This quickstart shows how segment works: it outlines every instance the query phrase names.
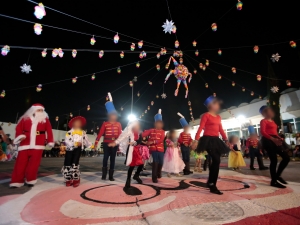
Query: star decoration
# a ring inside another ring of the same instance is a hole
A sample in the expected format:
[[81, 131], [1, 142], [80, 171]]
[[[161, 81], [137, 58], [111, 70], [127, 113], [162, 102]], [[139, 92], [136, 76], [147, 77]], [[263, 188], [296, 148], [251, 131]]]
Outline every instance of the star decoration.
[[271, 58], [271, 60], [273, 63], [278, 62], [281, 57], [278, 53], [274, 54], [273, 54]]
[[280, 89], [276, 86], [274, 86], [270, 89], [273, 93], [277, 93], [279, 90]]
[[166, 34], [167, 32], [171, 34], [172, 31], [175, 26], [174, 27], [174, 23], [171, 19], [169, 22], [166, 18], [166, 21], [162, 27], [165, 29], [163, 30]]
[[168, 96], [164, 93], [161, 95], [162, 99], [166, 99], [167, 97]]
[[24, 73], [29, 74], [29, 72], [33, 71], [31, 70], [31, 66], [26, 64], [22, 64], [24, 65], [19, 68], [21, 68], [21, 72]]

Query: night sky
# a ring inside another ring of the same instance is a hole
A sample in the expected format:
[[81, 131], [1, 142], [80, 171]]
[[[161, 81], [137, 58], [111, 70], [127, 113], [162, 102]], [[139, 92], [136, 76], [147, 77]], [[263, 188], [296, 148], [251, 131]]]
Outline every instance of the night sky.
[[[173, 95], [177, 85], [175, 77], [171, 76], [164, 87], [167, 99], [155, 99], [156, 94], [162, 95], [164, 79], [168, 72], [164, 67], [170, 55], [162, 56], [159, 60], [155, 57], [162, 47], [166, 47], [169, 53], [173, 53], [176, 35], [180, 43], [180, 48], [184, 54], [184, 63], [192, 73], [195, 67], [198, 71], [189, 85], [189, 99], [192, 103], [194, 118], [198, 118], [205, 110], [202, 102], [214, 92], [224, 101], [224, 107], [237, 106], [241, 103], [250, 101], [260, 95], [264, 97], [267, 95], [267, 77], [258, 82], [255, 73], [268, 77], [268, 63], [272, 54], [279, 53], [282, 57], [278, 63], [272, 63], [276, 76], [280, 79], [279, 86], [280, 90], [286, 89], [286, 80], [299, 80], [300, 46], [299, 17], [298, 8], [290, 2], [282, 1], [273, 1], [243, 0], [244, 5], [241, 12], [235, 8], [236, 0], [209, 0], [185, 1], [169, 0], [170, 18], [166, 0], [144, 1], [125, 0], [105, 1], [88, 0], [82, 1], [57, 1], [43, 0], [44, 5], [99, 25], [95, 26], [46, 9], [47, 15], [40, 21], [33, 14], [35, 4], [24, 0], [20, 1], [5, 1], [0, 10], [1, 14], [35, 22], [27, 23], [0, 17], [1, 23], [0, 45], [48, 48], [47, 58], [42, 58], [41, 50], [17, 49], [12, 47], [7, 56], [0, 56], [0, 71], [1, 77], [0, 90], [6, 90], [6, 97], [0, 100], [1, 108], [0, 121], [15, 122], [17, 112], [21, 116], [33, 103], [40, 103], [44, 105], [50, 117], [53, 127], [56, 127], [55, 117], [60, 116], [60, 125], [66, 120], [64, 114], [82, 115], [87, 118], [89, 132], [93, 127], [93, 120], [99, 127], [106, 118], [105, 99], [107, 92], [112, 92], [125, 84], [127, 84], [112, 94], [115, 106], [120, 113], [120, 121], [125, 124], [130, 113], [131, 89], [128, 83], [136, 75], [138, 80], [134, 87], [134, 102], [133, 113], [139, 116], [154, 100], [154, 105], [142, 120], [145, 129], [153, 125], [153, 117], [161, 107], [166, 129], [179, 128], [177, 112], [181, 112], [190, 121], [190, 116], [184, 88], [182, 84], [177, 98]], [[33, 28], [34, 23], [39, 23], [81, 32], [89, 35], [73, 33], [44, 26], [41, 36], [35, 35]], [[63, 58], [51, 58], [52, 48], [77, 49], [77, 57], [73, 58], [70, 51], [66, 51]], [[177, 34], [165, 34], [162, 27], [165, 20], [172, 18], [177, 28]], [[146, 59], [139, 59], [140, 50], [137, 46], [139, 39], [145, 41], [142, 50], [148, 52]], [[33, 71], [29, 74], [21, 73], [20, 66], [28, 62]], [[210, 60], [210, 68], [200, 72], [199, 63], [205, 63], [205, 58]], [[105, 39], [96, 37], [96, 43], [92, 47], [90, 40], [92, 34], [109, 38]], [[289, 41], [299, 39], [297, 49], [290, 48]], [[255, 92], [257, 96], [251, 96], [250, 91], [242, 92], [239, 84]], [[119, 31], [120, 42], [115, 44], [112, 37]], [[216, 21], [219, 30], [213, 32], [210, 25]], [[136, 43], [135, 53], [129, 52], [132, 42]], [[261, 48], [257, 54], [252, 51], [255, 44]], [[43, 85], [41, 92], [36, 92], [36, 87], [39, 83]], [[104, 56], [101, 60], [98, 55], [99, 50], [104, 50]], [[231, 67], [237, 67], [237, 74], [231, 73]], [[72, 77], [78, 77], [77, 84], [72, 84]], [[292, 81], [292, 87], [299, 88], [299, 83]], [[122, 73], [118, 75], [116, 67], [121, 66]], [[226, 76], [219, 81], [216, 73]], [[198, 42], [197, 47], [191, 46], [194, 39]], [[161, 67], [159, 74], [155, 67], [159, 63]], [[93, 82], [90, 76], [96, 72], [96, 78]], [[125, 57], [121, 59], [119, 53], [125, 51]], [[217, 55], [219, 47], [223, 52], [222, 56]], [[199, 56], [195, 57], [194, 51], [199, 49]], [[230, 81], [234, 81], [238, 84], [233, 88]], [[140, 68], [136, 68], [135, 63], [140, 61]], [[149, 79], [154, 83], [151, 87], [148, 83]], [[79, 48], [93, 51], [80, 51]], [[252, 72], [252, 75], [240, 70]], [[137, 97], [138, 90], [142, 96]], [[87, 111], [87, 105], [92, 109]], [[124, 111], [119, 110], [124, 106]], [[205, 88], [207, 82], [209, 87]]]

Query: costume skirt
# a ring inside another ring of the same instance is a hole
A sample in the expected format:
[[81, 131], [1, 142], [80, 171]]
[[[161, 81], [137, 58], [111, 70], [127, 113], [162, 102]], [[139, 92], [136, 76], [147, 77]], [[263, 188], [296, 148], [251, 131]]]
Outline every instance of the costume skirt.
[[230, 150], [228, 146], [218, 137], [214, 136], [202, 136], [199, 141], [200, 141], [197, 148], [197, 153], [201, 153], [205, 151], [209, 152], [208, 153], [208, 154], [213, 153], [225, 154], [229, 152]]
[[[140, 148], [139, 150], [140, 145], [138, 145], [133, 147], [132, 156], [130, 157], [131, 159], [131, 161], [129, 165], [130, 167], [133, 166], [139, 166], [144, 164], [144, 163], [141, 153]], [[127, 163], [127, 161], [129, 157], [129, 146], [128, 146], [126, 154], [126, 156], [124, 164], [126, 165]]]
[[205, 154], [206, 156], [205, 152], [199, 153], [195, 152], [197, 151], [191, 150], [190, 155], [192, 157], [197, 160], [197, 159], [206, 160], [206, 157]]
[[228, 167], [231, 168], [245, 167], [246, 166], [245, 162], [241, 153], [241, 151], [236, 151], [236, 153], [232, 151], [230, 151], [228, 158]]
[[[289, 150], [289, 148], [288, 144], [284, 141], [283, 141], [281, 146], [277, 146], [273, 141], [264, 137], [262, 137], [261, 140], [262, 145], [263, 149], [267, 150], [270, 149], [274, 149], [274, 151], [276, 151], [275, 149], [279, 149], [283, 151], [285, 151]], [[279, 138], [279, 137], [271, 135], [272, 137], [280, 139]]]

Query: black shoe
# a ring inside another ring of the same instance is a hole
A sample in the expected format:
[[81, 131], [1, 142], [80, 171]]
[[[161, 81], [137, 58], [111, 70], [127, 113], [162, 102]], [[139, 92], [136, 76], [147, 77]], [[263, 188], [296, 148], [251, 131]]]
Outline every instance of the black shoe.
[[163, 165], [162, 164], [158, 164], [157, 178], [159, 179], [162, 178], [162, 167]]
[[193, 171], [189, 171], [188, 170], [189, 174], [193, 174]]
[[189, 175], [190, 174], [189, 171], [185, 170], [184, 169], [183, 175]]
[[28, 187], [34, 187], [34, 184], [27, 184]]
[[114, 177], [113, 179], [114, 170], [109, 170], [109, 180], [111, 181], [115, 181]]
[[102, 167], [102, 178], [100, 179], [105, 180], [106, 180], [107, 174], [107, 167]]
[[270, 185], [274, 187], [281, 188], [285, 188], [287, 187], [283, 185], [277, 182], [278, 181], [272, 182], [272, 180]]
[[153, 183], [158, 183], [157, 177], [158, 169], [158, 163], [157, 162], [153, 162], [152, 165], [152, 179]]
[[224, 193], [220, 191], [219, 191], [215, 185], [208, 187], [210, 188], [210, 192], [214, 194], [221, 195]]
[[131, 186], [131, 179], [129, 177], [126, 181], [125, 188], [130, 188]]
[[251, 167], [250, 170], [257, 170], [253, 167]]
[[263, 168], [259, 168], [259, 170], [268, 170], [270, 168], [266, 167], [261, 167]]
[[288, 184], [282, 177], [278, 177], [277, 180], [278, 181], [283, 184]]
[[133, 177], [134, 181], [135, 180], [140, 184], [142, 184], [143, 183], [139, 176], [139, 174], [135, 174]]

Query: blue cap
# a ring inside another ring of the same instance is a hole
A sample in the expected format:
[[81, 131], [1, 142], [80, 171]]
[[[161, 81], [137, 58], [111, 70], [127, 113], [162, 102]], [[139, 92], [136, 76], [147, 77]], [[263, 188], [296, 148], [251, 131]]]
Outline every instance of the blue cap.
[[248, 125], [248, 130], [250, 134], [255, 134], [256, 133], [255, 130], [254, 126], [250, 125], [249, 127]]
[[109, 101], [105, 103], [105, 106], [108, 114], [116, 114], [117, 112], [114, 106], [113, 102]]
[[161, 109], [159, 109], [158, 114], [157, 113], [154, 117], [155, 122], [160, 121], [162, 121], [162, 118]]
[[259, 113], [263, 114], [261, 113], [267, 108], [269, 107], [267, 105], [263, 105], [259, 110]]
[[181, 125], [183, 128], [187, 126], [189, 126], [189, 125], [185, 118], [181, 118], [179, 121]]
[[216, 100], [217, 99], [213, 96], [209, 96], [205, 101], [203, 104], [207, 107], [212, 101]]

